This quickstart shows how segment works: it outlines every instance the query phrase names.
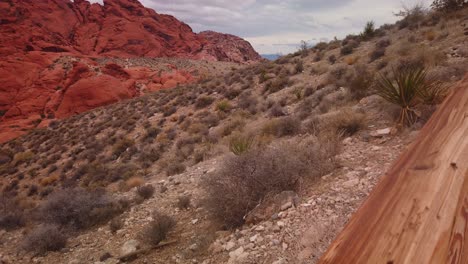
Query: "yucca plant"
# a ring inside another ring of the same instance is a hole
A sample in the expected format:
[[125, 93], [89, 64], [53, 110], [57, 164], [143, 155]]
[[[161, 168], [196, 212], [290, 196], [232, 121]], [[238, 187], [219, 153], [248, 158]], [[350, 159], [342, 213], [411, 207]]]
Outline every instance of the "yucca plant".
[[398, 122], [399, 124], [409, 126], [416, 122], [418, 115], [414, 108], [417, 105], [421, 102], [419, 98], [421, 91], [426, 90], [426, 71], [422, 68], [409, 68], [401, 71], [393, 70], [393, 78], [381, 75], [377, 83], [377, 94], [384, 98], [386, 100], [401, 107], [401, 110]]
[[232, 153], [238, 156], [239, 156], [247, 152], [252, 148], [254, 141], [254, 137], [250, 136], [240, 135], [234, 135], [230, 140], [229, 144], [229, 148]]
[[425, 85], [422, 88], [418, 90], [418, 95], [424, 103], [424, 104], [431, 105], [435, 105], [441, 103], [448, 93], [448, 88], [450, 87], [441, 82], [433, 79], [431, 79], [426, 81]]

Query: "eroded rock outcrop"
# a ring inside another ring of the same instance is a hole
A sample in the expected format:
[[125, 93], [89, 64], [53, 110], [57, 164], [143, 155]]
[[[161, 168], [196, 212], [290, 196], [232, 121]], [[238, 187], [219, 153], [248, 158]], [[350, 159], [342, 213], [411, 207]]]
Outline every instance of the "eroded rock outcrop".
[[0, 39], [0, 55], [4, 56], [14, 53], [28, 51], [42, 51], [50, 53], [65, 52], [72, 52], [84, 55], [126, 57], [177, 57], [237, 62], [241, 63], [260, 60], [260, 56], [256, 53], [249, 43], [242, 39], [234, 36], [214, 32], [194, 33], [188, 25], [169, 15], [159, 14], [153, 10], [145, 7], [137, 0], [104, 0], [104, 5], [92, 4], [84, 0], [76, 0], [72, 2], [68, 0], [46, 0], [42, 1], [28, 0], [9, 0], [0, 2], [0, 31], [2, 35]]

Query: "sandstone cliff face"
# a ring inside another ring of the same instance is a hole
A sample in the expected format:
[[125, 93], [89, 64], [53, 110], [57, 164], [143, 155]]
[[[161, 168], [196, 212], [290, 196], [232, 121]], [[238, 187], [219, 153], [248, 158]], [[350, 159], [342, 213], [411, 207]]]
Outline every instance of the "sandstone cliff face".
[[220, 58], [225, 61], [238, 62], [242, 62], [257, 61], [262, 59], [260, 55], [254, 50], [250, 43], [243, 39], [233, 35], [228, 34], [224, 34], [211, 31], [205, 31], [198, 34], [207, 40], [207, 42], [202, 51], [205, 55], [201, 57], [213, 60]]
[[45, 125], [51, 119], [65, 117], [124, 99], [141, 95], [145, 92], [174, 87], [180, 83], [185, 83], [195, 81], [197, 77], [190, 73], [193, 69], [180, 69], [168, 64], [165, 70], [156, 70], [150, 67], [126, 67], [113, 63], [96, 63], [99, 58], [114, 58], [169, 57], [243, 63], [249, 63], [261, 59], [249, 43], [237, 37], [213, 32], [198, 34], [194, 33], [190, 27], [172, 16], [159, 14], [153, 10], [146, 8], [136, 0], [104, 0], [104, 5], [92, 4], [83, 0], [76, 0], [72, 2], [68, 0], [2, 0], [0, 4], [0, 92], [0, 142], [13, 138], [33, 127]]
[[76, 0], [72, 2], [68, 0], [8, 0], [0, 2], [1, 31], [0, 46], [0, 55], [4, 56], [21, 51], [66, 52], [80, 53], [84, 55], [126, 57], [177, 57], [237, 62], [241, 63], [259, 60], [260, 57], [247, 42], [238, 37], [212, 32], [197, 34], [186, 24], [169, 15], [158, 14], [154, 10], [146, 8], [136, 0], [104, 0], [104, 5], [92, 4], [84, 0]]

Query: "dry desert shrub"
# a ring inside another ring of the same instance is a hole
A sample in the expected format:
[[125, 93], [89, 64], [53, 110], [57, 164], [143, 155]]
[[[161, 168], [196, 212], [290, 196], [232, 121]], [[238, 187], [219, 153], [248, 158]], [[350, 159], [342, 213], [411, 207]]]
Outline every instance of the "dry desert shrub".
[[177, 158], [173, 158], [169, 160], [168, 160], [165, 167], [166, 175], [169, 176], [180, 174], [184, 172], [185, 172], [186, 168], [185, 164], [180, 160]]
[[0, 197], [0, 230], [3, 229], [7, 231], [14, 230], [24, 226], [26, 221], [23, 210], [18, 204], [16, 200], [12, 197], [4, 193]]
[[155, 190], [154, 186], [150, 184], [145, 184], [147, 185], [144, 185], [137, 187], [136, 191], [137, 195], [143, 198], [143, 199], [147, 199], [151, 198], [154, 194]]
[[235, 118], [232, 118], [234, 119], [228, 121], [225, 125], [221, 127], [221, 136], [227, 136], [231, 134], [235, 131], [242, 131], [246, 124], [245, 120], [239, 117]]
[[165, 240], [169, 232], [174, 228], [176, 224], [175, 220], [171, 217], [162, 213], [155, 211], [153, 214], [153, 219], [143, 230], [140, 234], [140, 239], [149, 244], [154, 246], [158, 245], [161, 241]]
[[352, 78], [349, 83], [349, 87], [351, 94], [353, 98], [358, 100], [368, 95], [369, 95], [372, 86], [374, 82], [374, 73], [368, 69], [366, 65], [358, 64], [353, 67], [354, 73]]
[[216, 173], [205, 178], [204, 185], [208, 195], [206, 203], [216, 220], [220, 221], [226, 228], [233, 228], [243, 224], [245, 215], [251, 210], [266, 196], [288, 190], [298, 190], [302, 181], [314, 179], [333, 168], [333, 157], [338, 153], [332, 152], [332, 148], [324, 145], [314, 138], [305, 138], [307, 139], [277, 142], [265, 148], [256, 149], [238, 156], [229, 156], [223, 163], [221, 167]]
[[291, 85], [291, 80], [290, 80], [288, 75], [284, 74], [282, 74], [273, 80], [267, 82], [264, 87], [264, 91], [270, 93], [275, 93], [285, 88], [290, 85]]
[[198, 98], [195, 104], [195, 107], [198, 108], [204, 108], [212, 104], [214, 100], [214, 98], [209, 96], [202, 96]]
[[143, 185], [145, 181], [144, 180], [142, 177], [138, 176], [133, 176], [129, 178], [125, 181], [126, 188], [127, 187], [129, 189], [137, 187]]
[[364, 127], [365, 121], [365, 114], [359, 112], [353, 109], [349, 108], [344, 108], [330, 113], [329, 113], [320, 118], [318, 125], [318, 129], [319, 133], [324, 134], [334, 134], [344, 136], [351, 136], [356, 133]]
[[262, 132], [263, 134], [272, 135], [278, 137], [291, 136], [295, 135], [300, 132], [301, 123], [297, 118], [289, 116], [285, 116], [287, 117], [284, 117], [272, 119], [268, 121], [264, 124], [262, 128]]
[[121, 217], [114, 217], [109, 223], [109, 228], [112, 234], [114, 234], [124, 226], [124, 222]]
[[68, 189], [59, 190], [51, 194], [38, 208], [38, 218], [42, 223], [53, 224], [65, 228], [70, 228], [74, 230], [80, 230], [88, 228], [106, 221], [110, 219], [114, 216], [121, 213], [124, 209], [114, 198], [106, 194], [103, 190], [90, 191], [80, 188]]
[[181, 209], [181, 210], [190, 208], [191, 204], [191, 200], [189, 196], [185, 195], [178, 197], [176, 205], [177, 208]]
[[385, 56], [385, 51], [386, 51], [385, 47], [378, 47], [372, 51], [369, 56], [370, 60], [370, 62], [372, 62], [384, 56]]
[[42, 255], [49, 251], [58, 251], [66, 246], [67, 238], [62, 230], [56, 225], [45, 224], [47, 225], [39, 225], [23, 238], [22, 244], [22, 248], [27, 251], [34, 252], [37, 254]]
[[353, 65], [359, 60], [359, 56], [348, 56], [344, 58], [344, 62], [348, 65]]

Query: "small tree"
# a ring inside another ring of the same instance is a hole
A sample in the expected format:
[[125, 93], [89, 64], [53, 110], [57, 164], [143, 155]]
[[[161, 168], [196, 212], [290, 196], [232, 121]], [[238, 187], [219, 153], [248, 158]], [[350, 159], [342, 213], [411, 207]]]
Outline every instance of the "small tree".
[[375, 23], [372, 21], [368, 21], [365, 26], [364, 29], [365, 30], [361, 33], [361, 37], [366, 40], [367, 40], [373, 37], [375, 33]]
[[468, 1], [466, 0], [434, 0], [434, 1], [431, 5], [432, 8], [439, 11], [443, 11], [447, 12], [459, 10], [467, 6], [468, 6]]
[[420, 3], [419, 3], [412, 6], [407, 6], [403, 5], [402, 9], [399, 13], [394, 13], [394, 15], [398, 17], [402, 17], [402, 19], [398, 23], [400, 29], [408, 27], [411, 29], [419, 27], [419, 25], [424, 18], [427, 13], [427, 9]]
[[302, 57], [306, 57], [308, 54], [308, 47], [309, 49], [307, 42], [303, 40], [301, 40], [300, 44], [299, 49], [301, 56]]

